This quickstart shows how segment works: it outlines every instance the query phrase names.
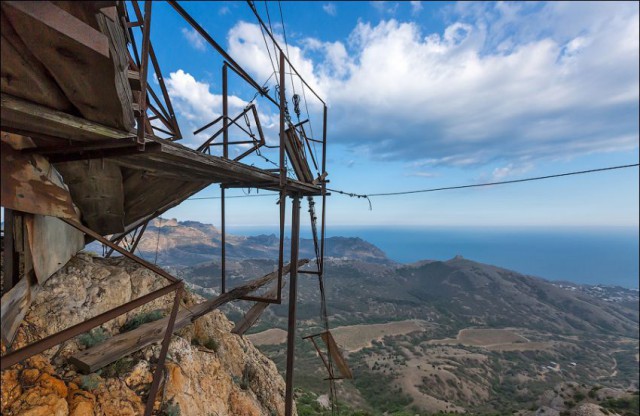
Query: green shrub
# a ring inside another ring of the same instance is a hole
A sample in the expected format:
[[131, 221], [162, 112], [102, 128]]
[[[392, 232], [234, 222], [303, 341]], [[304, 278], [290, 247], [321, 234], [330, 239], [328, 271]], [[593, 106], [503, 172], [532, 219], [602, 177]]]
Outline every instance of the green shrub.
[[88, 332], [78, 336], [78, 342], [86, 348], [90, 348], [103, 342], [111, 335], [103, 328], [99, 327], [95, 328]]
[[219, 345], [218, 341], [211, 337], [207, 339], [203, 345], [204, 347], [213, 351], [216, 352], [218, 351]]
[[178, 404], [172, 400], [163, 405], [163, 407], [160, 413], [160, 415], [165, 416], [180, 416], [181, 414], [181, 410]]
[[134, 365], [134, 359], [127, 357], [122, 357], [111, 364], [107, 366], [101, 370], [101, 376], [107, 378], [111, 378], [118, 377], [130, 371]]
[[125, 332], [133, 330], [146, 323], [152, 322], [160, 319], [164, 317], [164, 312], [161, 310], [154, 310], [147, 312], [141, 313], [128, 320], [120, 329], [120, 332]]
[[205, 341], [201, 343], [196, 337], [191, 340], [191, 344], [195, 346], [202, 346], [206, 348], [215, 352], [217, 352], [219, 348], [219, 344], [217, 340], [214, 338], [210, 337], [205, 340]]

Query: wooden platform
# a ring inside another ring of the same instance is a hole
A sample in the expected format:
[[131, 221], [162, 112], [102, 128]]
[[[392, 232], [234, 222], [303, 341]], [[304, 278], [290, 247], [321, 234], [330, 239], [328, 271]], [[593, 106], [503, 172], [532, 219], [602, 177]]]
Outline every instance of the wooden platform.
[[[35, 154], [44, 157], [61, 173], [85, 224], [102, 235], [125, 232], [212, 184], [220, 184], [228, 188], [241, 187], [280, 191], [280, 179], [278, 174], [232, 160], [210, 155], [148, 134], [144, 150], [140, 151], [135, 140], [134, 118], [140, 83], [130, 82], [137, 72], [133, 71], [128, 58], [126, 29], [118, 17], [120, 12], [115, 1], [97, 2], [7, 2], [2, 3], [2, 62], [1, 129], [28, 138], [36, 148], [21, 150], [27, 154]], [[288, 146], [288, 153], [297, 174], [297, 179], [287, 178], [285, 191], [288, 195], [313, 196], [321, 194], [321, 187], [314, 184], [298, 138], [294, 147]]]

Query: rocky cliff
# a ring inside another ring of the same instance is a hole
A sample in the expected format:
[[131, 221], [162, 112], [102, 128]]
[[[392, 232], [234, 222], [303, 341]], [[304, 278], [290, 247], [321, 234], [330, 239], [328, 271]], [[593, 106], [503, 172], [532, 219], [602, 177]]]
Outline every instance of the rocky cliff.
[[[119, 317], [88, 333], [70, 340], [2, 373], [1, 415], [142, 415], [160, 345], [152, 345], [131, 356], [123, 358], [93, 374], [81, 375], [67, 360], [72, 354], [120, 332], [138, 322], [168, 314], [172, 300], [170, 294]], [[174, 335], [170, 345], [165, 380], [154, 409], [157, 414], [189, 416], [226, 415], [276, 415], [284, 412], [284, 382], [273, 363], [261, 353], [247, 339], [229, 333], [233, 325], [221, 312], [215, 311]], [[120, 305], [165, 285], [163, 278], [124, 258], [106, 259], [80, 253], [47, 281], [35, 298], [13, 344], [13, 348], [18, 348]], [[186, 292], [183, 300], [184, 308], [202, 301], [199, 296]]]

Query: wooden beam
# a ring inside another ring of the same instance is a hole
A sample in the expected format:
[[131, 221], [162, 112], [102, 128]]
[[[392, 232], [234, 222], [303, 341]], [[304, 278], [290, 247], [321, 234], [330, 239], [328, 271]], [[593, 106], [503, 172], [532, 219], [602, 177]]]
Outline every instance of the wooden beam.
[[[69, 359], [70, 363], [76, 366], [81, 372], [86, 373], [94, 372], [118, 359], [141, 349], [148, 345], [162, 340], [169, 318], [167, 317], [156, 321], [142, 325], [134, 330], [117, 335], [94, 347], [77, 353]], [[175, 321], [174, 332], [190, 324], [197, 319], [226, 304], [256, 290], [261, 287], [276, 279], [278, 275], [277, 271], [254, 280], [245, 285], [231, 290], [217, 297], [201, 303], [187, 310], [180, 311]], [[297, 263], [299, 268], [310, 260], [302, 260]], [[291, 265], [289, 264], [283, 269], [283, 274], [288, 273]]]
[[[48, 155], [48, 158], [51, 163], [57, 163], [75, 161], [81, 161], [95, 159], [105, 159], [127, 155], [136, 155], [141, 153], [136, 144], [127, 143], [126, 145], [115, 146], [108, 148], [85, 149], [81, 147], [70, 148], [66, 151], [57, 151]], [[153, 142], [146, 146], [143, 152], [148, 153], [160, 151], [160, 145]]]
[[49, 136], [59, 137], [65, 140], [78, 140], [82, 141], [112, 139], [127, 139], [135, 136], [130, 132], [110, 127], [33, 103], [7, 94], [1, 93], [0, 98], [0, 105], [1, 111], [0, 122], [2, 127], [19, 129], [37, 137], [39, 133]]
[[5, 3], [56, 31], [85, 46], [109, 59], [109, 46], [107, 37], [86, 23], [48, 1], [6, 1]]

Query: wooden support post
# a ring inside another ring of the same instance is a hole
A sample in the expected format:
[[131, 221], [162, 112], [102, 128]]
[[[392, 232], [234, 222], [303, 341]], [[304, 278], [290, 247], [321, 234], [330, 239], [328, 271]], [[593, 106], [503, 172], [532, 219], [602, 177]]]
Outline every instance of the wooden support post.
[[[293, 381], [294, 367], [295, 345], [296, 317], [297, 281], [297, 267], [292, 267], [290, 271], [289, 305], [288, 318], [287, 353], [286, 382], [285, 401], [285, 416], [292, 416], [293, 412]], [[297, 195], [293, 197], [292, 220], [291, 243], [291, 264], [297, 264], [299, 251], [300, 202], [300, 197]]]
[[139, 150], [144, 150], [145, 144], [145, 137], [147, 102], [146, 102], [148, 70], [150, 39], [151, 11], [152, 0], [145, 0], [145, 10], [143, 28], [142, 47], [142, 51], [140, 73], [140, 81], [141, 89], [140, 93], [139, 110], [140, 111], [137, 128], [137, 141]]

